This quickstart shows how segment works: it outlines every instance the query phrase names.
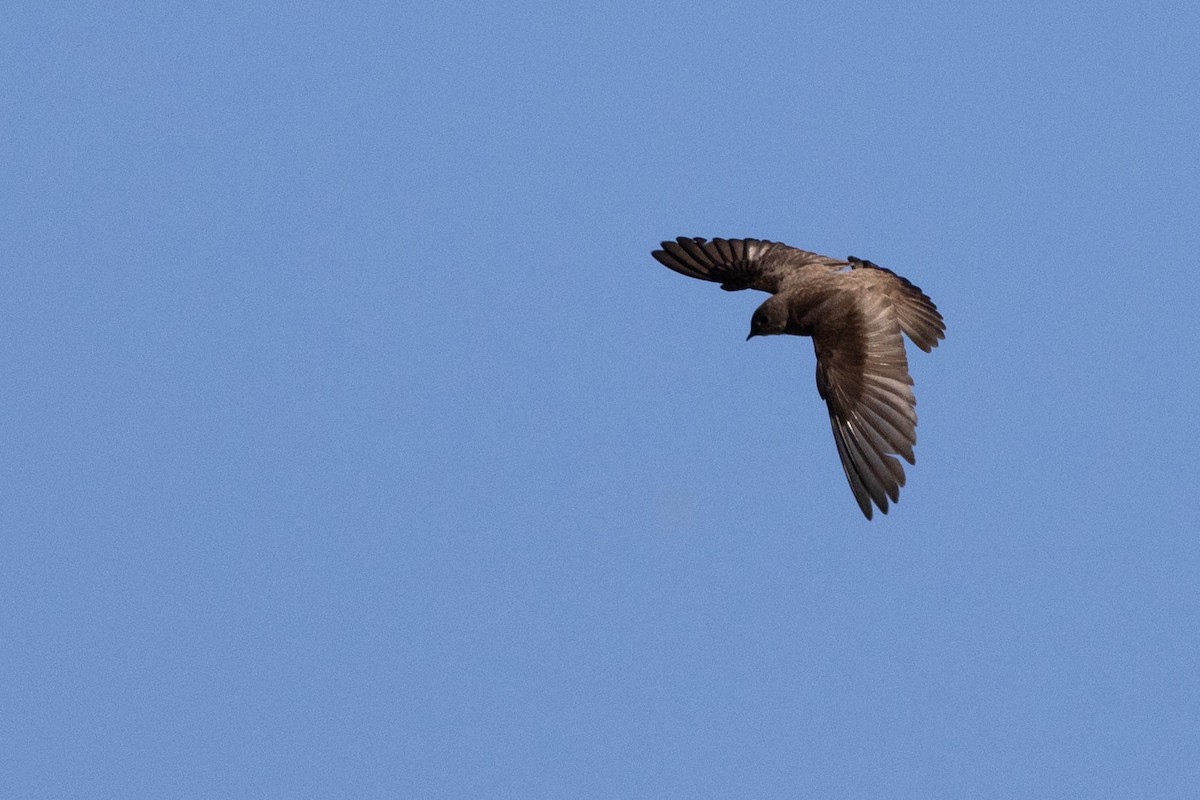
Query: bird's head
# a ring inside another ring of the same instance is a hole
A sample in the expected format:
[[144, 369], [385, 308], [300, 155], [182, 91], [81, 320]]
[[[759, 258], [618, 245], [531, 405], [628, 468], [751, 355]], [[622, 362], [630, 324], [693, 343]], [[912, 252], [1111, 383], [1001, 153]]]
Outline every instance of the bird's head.
[[788, 316], [786, 306], [776, 297], [771, 297], [756, 309], [752, 317], [750, 331], [747, 340], [756, 336], [783, 334], [786, 328]]

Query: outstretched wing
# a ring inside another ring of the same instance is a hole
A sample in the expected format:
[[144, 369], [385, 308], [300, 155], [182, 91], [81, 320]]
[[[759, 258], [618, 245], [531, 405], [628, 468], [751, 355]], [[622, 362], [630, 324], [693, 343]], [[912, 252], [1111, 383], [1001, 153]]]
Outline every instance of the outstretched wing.
[[853, 270], [862, 270], [851, 274], [869, 281], [886, 294], [894, 307], [900, 325], [905, 333], [923, 351], [928, 352], [944, 338], [945, 325], [942, 316], [931, 299], [907, 279], [870, 261], [848, 256]]
[[662, 250], [653, 251], [653, 257], [668, 268], [687, 276], [720, 283], [725, 290], [732, 291], [751, 288], [772, 293], [778, 290], [778, 279], [766, 258], [774, 250], [788, 246], [769, 241], [753, 239], [715, 239], [708, 241], [702, 238], [679, 237], [674, 241], [662, 242]]
[[892, 304], [883, 292], [851, 290], [834, 292], [805, 316], [812, 328], [817, 360], [817, 387], [828, 407], [834, 438], [848, 482], [865, 517], [872, 518], [872, 502], [885, 514], [890, 500], [896, 502], [906, 477], [896, 454], [914, 464], [913, 446], [916, 442], [915, 401], [899, 324]]

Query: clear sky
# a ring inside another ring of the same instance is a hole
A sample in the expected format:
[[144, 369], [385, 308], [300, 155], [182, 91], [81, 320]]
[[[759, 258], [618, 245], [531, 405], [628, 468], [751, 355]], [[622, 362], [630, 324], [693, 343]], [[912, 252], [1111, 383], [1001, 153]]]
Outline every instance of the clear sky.
[[[1195, 798], [1200, 784], [1200, 339], [1195, 332], [1200, 286], [1200, 11], [1195, 3], [513, 3], [20, 4], [2, 12], [0, 119], [0, 797], [689, 798]], [[811, 342], [786, 336], [744, 341], [759, 293], [728, 293], [662, 268], [649, 251], [677, 235], [768, 238], [839, 257], [864, 256], [910, 277], [943, 309], [948, 339], [930, 355], [909, 347], [920, 417], [917, 459], [897, 507], [868, 523], [852, 501], [814, 384]]]

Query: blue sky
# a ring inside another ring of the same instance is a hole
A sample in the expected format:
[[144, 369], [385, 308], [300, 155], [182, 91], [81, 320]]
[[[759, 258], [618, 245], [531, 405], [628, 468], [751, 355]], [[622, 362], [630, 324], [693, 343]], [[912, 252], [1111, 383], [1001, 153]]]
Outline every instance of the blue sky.
[[[0, 169], [0, 354], [0, 524], [0, 796], [39, 797], [1194, 797], [1200, 778], [1200, 524], [1196, 523], [1200, 176], [1199, 11], [1190, 3], [445, 4], [204, 4], [39, 4], [5, 10], [0, 35], [4, 106]], [[649, 251], [677, 235], [770, 238], [835, 256], [865, 256], [910, 277], [943, 309], [948, 339], [930, 355], [909, 347], [920, 416], [917, 462], [892, 513], [865, 522], [848, 491], [814, 384], [811, 343], [785, 336], [743, 341], [760, 294], [728, 293], [663, 269]]]

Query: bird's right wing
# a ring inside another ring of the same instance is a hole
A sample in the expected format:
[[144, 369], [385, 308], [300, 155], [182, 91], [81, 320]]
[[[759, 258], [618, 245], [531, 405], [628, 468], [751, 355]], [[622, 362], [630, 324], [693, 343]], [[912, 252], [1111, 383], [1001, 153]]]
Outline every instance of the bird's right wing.
[[668, 268], [687, 276], [720, 283], [723, 289], [733, 291], [750, 288], [773, 293], [779, 289], [779, 277], [765, 263], [765, 257], [775, 249], [788, 246], [769, 241], [753, 239], [715, 239], [708, 241], [702, 238], [679, 237], [674, 241], [662, 242], [662, 250], [653, 251], [653, 257]]
[[905, 480], [904, 470], [895, 454], [914, 464], [913, 446], [916, 442], [915, 402], [900, 327], [886, 294], [869, 289], [833, 293], [805, 316], [812, 326], [817, 362], [817, 389], [827, 404], [836, 445], [846, 475], [859, 506], [869, 520], [872, 515], [872, 501], [886, 514], [889, 500], [896, 502]]

